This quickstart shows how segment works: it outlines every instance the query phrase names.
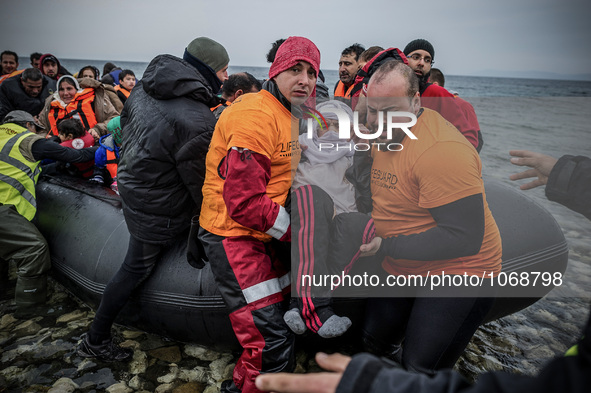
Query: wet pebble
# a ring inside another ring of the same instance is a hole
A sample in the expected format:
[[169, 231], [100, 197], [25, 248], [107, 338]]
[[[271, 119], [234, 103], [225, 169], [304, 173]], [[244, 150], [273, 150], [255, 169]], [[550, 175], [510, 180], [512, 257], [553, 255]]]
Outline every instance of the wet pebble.
[[[124, 363], [109, 363], [79, 357], [75, 351], [81, 335], [88, 330], [94, 314], [91, 309], [70, 297], [50, 279], [51, 295], [46, 307], [33, 317], [18, 317], [14, 312], [13, 292], [0, 293], [0, 369], [0, 386], [8, 386], [2, 393], [30, 392], [139, 393], [149, 392], [172, 393], [219, 393], [222, 380], [230, 380], [237, 357], [232, 352], [222, 352], [192, 344], [180, 343], [137, 330], [116, 326], [114, 330], [121, 346], [133, 349], [133, 359]], [[580, 315], [571, 309], [571, 299], [547, 301], [525, 313], [521, 312], [486, 325], [479, 329], [457, 367], [461, 372], [475, 377], [483, 371], [502, 370], [532, 374], [549, 358], [566, 350], [565, 340], [556, 334], [557, 331], [571, 339], [578, 336], [581, 328], [572, 320]], [[296, 372], [303, 373], [321, 371], [314, 360], [313, 350], [296, 352]]]
[[60, 379], [56, 381], [53, 385], [51, 389], [48, 390], [48, 393], [71, 393], [80, 387], [75, 383], [75, 382], [68, 378], [60, 378]]

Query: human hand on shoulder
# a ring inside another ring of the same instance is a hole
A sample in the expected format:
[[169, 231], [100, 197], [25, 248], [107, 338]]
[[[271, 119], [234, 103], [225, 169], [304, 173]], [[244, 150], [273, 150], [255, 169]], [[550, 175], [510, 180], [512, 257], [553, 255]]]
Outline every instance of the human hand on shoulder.
[[255, 383], [257, 388], [263, 391], [271, 391], [279, 393], [335, 393], [344, 371], [351, 360], [350, 357], [340, 354], [335, 354], [329, 355], [322, 353], [317, 353], [316, 357], [316, 361], [320, 367], [330, 372], [326, 372], [306, 374], [290, 374], [286, 373], [268, 374], [259, 375], [256, 379]]
[[532, 168], [516, 174], [512, 175], [509, 177], [512, 181], [536, 177], [538, 178], [520, 186], [520, 189], [525, 190], [531, 189], [543, 185], [547, 184], [548, 178], [554, 166], [558, 160], [550, 156], [525, 150], [513, 150], [508, 153], [514, 158], [510, 160], [512, 164], [520, 166], [527, 166]]

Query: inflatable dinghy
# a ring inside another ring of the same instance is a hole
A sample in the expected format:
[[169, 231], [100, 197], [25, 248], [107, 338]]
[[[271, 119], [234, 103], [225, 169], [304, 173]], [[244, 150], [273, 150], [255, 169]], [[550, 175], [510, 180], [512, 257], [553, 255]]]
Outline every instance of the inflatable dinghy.
[[[120, 198], [110, 189], [67, 177], [51, 177], [41, 180], [37, 186], [38, 226], [50, 245], [53, 276], [73, 294], [96, 310], [106, 284], [119, 268], [126, 254], [129, 236], [123, 215]], [[186, 260], [186, 237], [169, 249], [149, 278], [139, 288], [120, 315], [116, 322], [184, 342], [191, 342], [219, 349], [238, 348], [224, 303], [216, 287], [209, 263], [201, 270], [191, 267]], [[568, 258], [568, 247], [562, 231], [554, 219], [547, 211], [520, 192], [498, 182], [485, 180], [488, 202], [501, 234], [503, 245], [503, 272], [565, 272]], [[552, 286], [541, 286], [533, 297], [499, 297], [487, 318], [488, 321], [513, 313], [532, 304], [551, 290]], [[335, 311], [350, 316], [355, 324], [362, 319], [363, 299], [335, 299]]]

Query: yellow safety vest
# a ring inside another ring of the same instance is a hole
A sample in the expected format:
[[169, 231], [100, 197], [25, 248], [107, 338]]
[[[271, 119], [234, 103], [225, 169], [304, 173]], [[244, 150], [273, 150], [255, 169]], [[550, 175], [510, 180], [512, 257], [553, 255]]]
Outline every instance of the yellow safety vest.
[[35, 186], [41, 172], [40, 161], [30, 162], [22, 154], [20, 150], [20, 145], [23, 140], [33, 134], [25, 128], [12, 123], [0, 125], [0, 203], [7, 205], [14, 205], [19, 213], [30, 221], [35, 215], [37, 206], [36, 201]]

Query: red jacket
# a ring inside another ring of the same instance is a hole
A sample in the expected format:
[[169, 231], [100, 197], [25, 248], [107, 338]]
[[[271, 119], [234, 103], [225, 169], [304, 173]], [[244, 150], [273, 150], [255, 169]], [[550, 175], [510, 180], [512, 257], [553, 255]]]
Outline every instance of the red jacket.
[[421, 106], [427, 108], [434, 110], [441, 114], [444, 118], [456, 127], [468, 140], [476, 149], [479, 145], [478, 136], [479, 126], [475, 117], [472, 122], [467, 119], [463, 110], [459, 102], [449, 91], [442, 87], [430, 83], [422, 92], [421, 97]]
[[[60, 143], [60, 145], [71, 148], [79, 150], [80, 149], [94, 146], [95, 142], [91, 134], [87, 130], [82, 138], [77, 138]], [[92, 176], [94, 164], [94, 160], [86, 162], [72, 164], [77, 167], [79, 171], [84, 178], [88, 178]]]

